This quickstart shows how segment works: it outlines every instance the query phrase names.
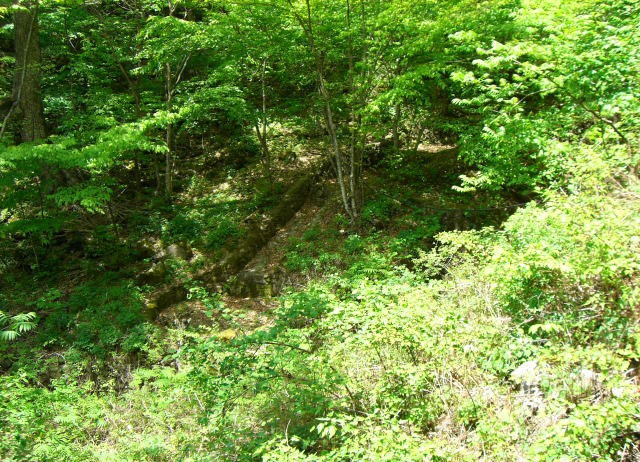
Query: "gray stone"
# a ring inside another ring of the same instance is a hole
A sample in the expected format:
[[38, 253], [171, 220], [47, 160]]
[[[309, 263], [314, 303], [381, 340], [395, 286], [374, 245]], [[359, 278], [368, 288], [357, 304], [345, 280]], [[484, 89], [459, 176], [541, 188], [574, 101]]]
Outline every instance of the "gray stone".
[[544, 400], [542, 392], [540, 388], [541, 376], [541, 372], [537, 361], [527, 361], [514, 370], [511, 374], [511, 380], [518, 385], [521, 391], [519, 398], [523, 407], [528, 414], [535, 415], [544, 404]]
[[193, 253], [191, 249], [185, 244], [182, 243], [170, 244], [164, 251], [164, 254], [168, 257], [179, 259], [187, 261], [193, 257]]

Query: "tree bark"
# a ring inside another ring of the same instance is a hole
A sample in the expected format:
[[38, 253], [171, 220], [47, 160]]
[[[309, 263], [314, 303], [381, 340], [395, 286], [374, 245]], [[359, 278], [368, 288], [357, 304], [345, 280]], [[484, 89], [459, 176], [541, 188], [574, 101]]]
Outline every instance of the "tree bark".
[[15, 43], [16, 57], [16, 69], [13, 87], [13, 98], [15, 110], [21, 120], [20, 135], [22, 142], [33, 142], [46, 137], [40, 81], [40, 72], [41, 58], [37, 12], [38, 2], [22, 2], [14, 0], [14, 5], [21, 7], [14, 12]]
[[125, 68], [122, 62], [118, 62], [118, 66], [121, 73], [124, 77], [128, 83], [130, 92], [134, 101], [135, 107], [136, 117], [139, 118], [143, 117], [142, 104], [140, 94], [138, 87], [137, 81], [134, 81], [129, 74], [129, 73]]

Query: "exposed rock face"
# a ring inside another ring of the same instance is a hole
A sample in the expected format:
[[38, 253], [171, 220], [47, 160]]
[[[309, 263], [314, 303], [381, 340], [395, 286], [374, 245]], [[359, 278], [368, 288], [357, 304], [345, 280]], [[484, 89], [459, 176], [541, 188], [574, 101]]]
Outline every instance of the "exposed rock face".
[[186, 261], [193, 259], [193, 252], [189, 246], [183, 243], [178, 243], [172, 244], [161, 250], [154, 253], [152, 244], [144, 243], [140, 247], [145, 253], [143, 254], [145, 258], [149, 258], [153, 263], [151, 267], [140, 271], [136, 277], [136, 282], [141, 285], [154, 285], [164, 283], [167, 275], [167, 266], [164, 260], [171, 258]]
[[587, 398], [594, 400], [600, 399], [606, 392], [603, 383], [601, 374], [599, 374], [589, 369], [582, 369], [572, 377], [572, 394], [575, 400]]
[[159, 313], [155, 321], [162, 326], [181, 329], [189, 327], [194, 327], [220, 325], [219, 321], [208, 314], [208, 308], [199, 303], [178, 303]]
[[162, 260], [168, 258], [173, 258], [186, 261], [190, 260], [193, 256], [193, 252], [187, 244], [183, 243], [174, 243], [163, 248], [153, 255], [154, 260]]
[[144, 313], [149, 319], [155, 319], [162, 310], [169, 306], [183, 301], [187, 298], [188, 292], [184, 286], [178, 284], [170, 286], [167, 290], [154, 294], [153, 298], [146, 303]]

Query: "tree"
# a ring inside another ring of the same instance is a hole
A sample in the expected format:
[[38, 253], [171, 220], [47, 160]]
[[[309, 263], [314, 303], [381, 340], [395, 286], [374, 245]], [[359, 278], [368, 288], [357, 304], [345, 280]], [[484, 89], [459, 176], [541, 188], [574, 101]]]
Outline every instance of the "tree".
[[14, 0], [13, 6], [14, 16], [15, 44], [15, 70], [12, 96], [13, 102], [4, 119], [0, 132], [0, 139], [4, 133], [8, 123], [14, 113], [20, 118], [20, 135], [22, 142], [34, 142], [46, 137], [40, 81], [41, 53], [40, 49], [38, 15], [39, 1], [28, 1]]
[[210, 43], [206, 33], [206, 27], [192, 20], [188, 4], [178, 11], [179, 4], [169, 1], [165, 16], [151, 16], [139, 36], [142, 47], [138, 57], [147, 62], [138, 71], [148, 72], [156, 76], [161, 76], [163, 87], [164, 110], [160, 112], [161, 123], [165, 128], [165, 143], [166, 141], [164, 184], [165, 196], [170, 197], [173, 192], [174, 161], [176, 145], [176, 122], [178, 121], [180, 108], [176, 108], [175, 101], [179, 86], [182, 82], [188, 67], [194, 56], [205, 49]]

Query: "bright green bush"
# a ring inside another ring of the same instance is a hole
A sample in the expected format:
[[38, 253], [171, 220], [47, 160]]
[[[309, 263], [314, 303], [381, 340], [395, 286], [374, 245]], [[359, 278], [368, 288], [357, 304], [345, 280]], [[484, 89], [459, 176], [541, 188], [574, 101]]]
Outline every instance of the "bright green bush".
[[595, 338], [605, 338], [611, 342], [624, 341], [624, 334], [630, 326], [631, 314], [638, 300], [634, 282], [640, 274], [640, 263], [637, 231], [640, 227], [638, 201], [616, 195], [625, 194], [620, 189], [611, 196], [583, 194], [567, 197], [552, 194], [544, 207], [532, 205], [514, 215], [505, 226], [506, 244], [499, 247], [489, 270], [495, 274], [498, 290], [507, 307], [518, 319], [525, 320], [530, 329], [537, 324], [566, 321], [570, 327], [566, 330], [567, 339], [582, 342]]

